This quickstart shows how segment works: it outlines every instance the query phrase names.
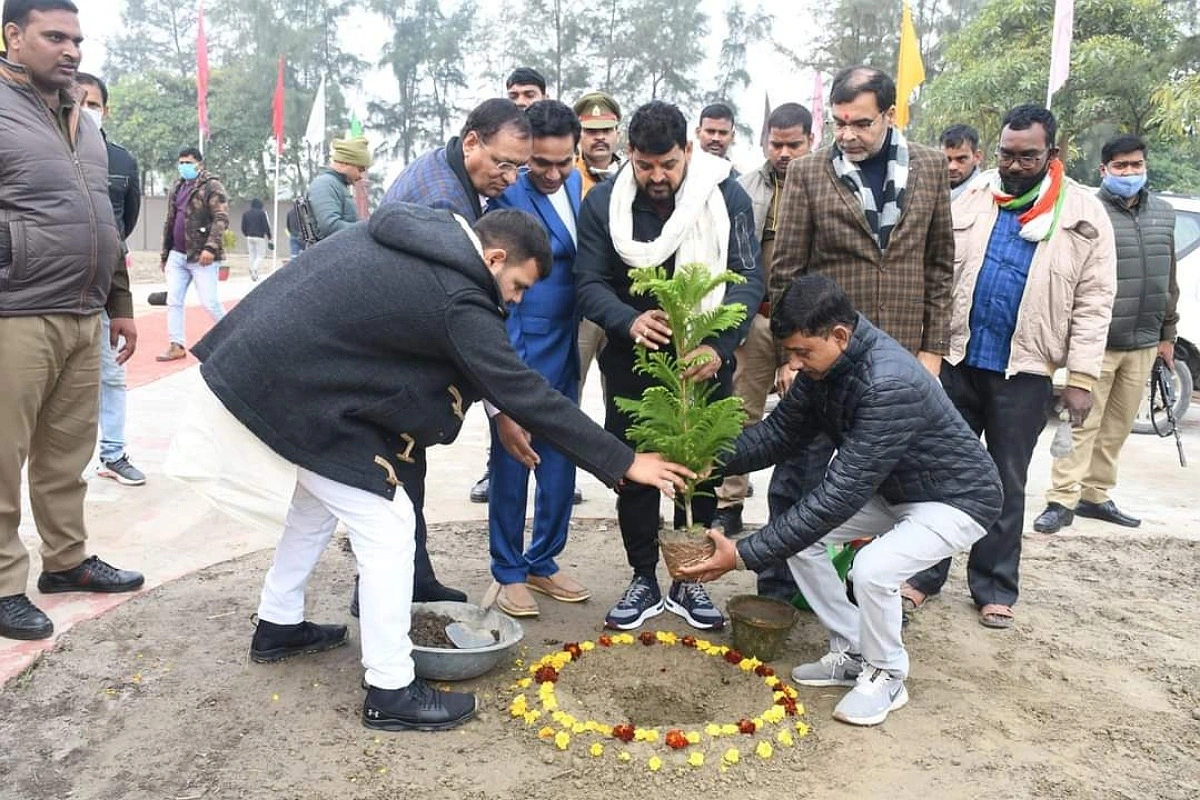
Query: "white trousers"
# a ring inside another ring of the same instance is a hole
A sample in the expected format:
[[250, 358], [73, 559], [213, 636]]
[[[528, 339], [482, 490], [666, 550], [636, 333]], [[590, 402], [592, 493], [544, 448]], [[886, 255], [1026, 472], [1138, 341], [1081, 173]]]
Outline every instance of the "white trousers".
[[267, 573], [258, 610], [258, 618], [278, 624], [296, 624], [304, 620], [304, 595], [306, 584], [321, 555], [325, 552], [339, 520], [346, 525], [358, 564], [362, 660], [369, 685], [384, 689], [397, 689], [408, 685], [414, 678], [411, 642], [409, 636], [415, 548], [415, 514], [405, 491], [397, 490], [394, 501], [329, 479], [298, 467], [296, 485], [273, 565]]
[[[967, 549], [987, 531], [966, 513], [943, 503], [931, 502], [892, 505], [876, 494], [856, 515], [815, 544], [788, 559], [788, 566], [800, 590], [830, 636], [830, 650], [860, 653], [868, 664], [904, 679], [909, 672], [909, 658], [901, 639], [902, 603], [898, 588], [909, 576]], [[827, 544], [840, 544], [866, 537], [879, 537], [857, 553], [851, 574], [857, 606], [851, 603], [827, 551]]]

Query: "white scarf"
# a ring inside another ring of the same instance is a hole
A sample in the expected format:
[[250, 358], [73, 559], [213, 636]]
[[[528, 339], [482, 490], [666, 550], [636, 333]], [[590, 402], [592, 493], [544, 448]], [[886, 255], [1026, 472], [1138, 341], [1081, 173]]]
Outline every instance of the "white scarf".
[[[731, 223], [719, 184], [731, 175], [732, 163], [693, 147], [686, 177], [675, 196], [676, 206], [658, 238], [650, 242], [634, 241], [632, 206], [638, 190], [631, 165], [627, 165], [615, 178], [609, 208], [611, 237], [616, 251], [626, 265], [632, 268], [664, 265], [674, 255], [677, 268], [692, 263], [703, 263], [713, 275], [726, 271]], [[721, 304], [725, 293], [723, 285], [710, 293], [701, 303], [701, 310], [710, 310]]]

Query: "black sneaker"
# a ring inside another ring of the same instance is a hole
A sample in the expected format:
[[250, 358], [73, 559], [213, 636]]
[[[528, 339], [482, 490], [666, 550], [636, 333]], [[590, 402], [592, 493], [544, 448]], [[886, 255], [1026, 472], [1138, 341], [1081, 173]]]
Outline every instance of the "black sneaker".
[[113, 479], [122, 485], [131, 486], [138, 486], [146, 484], [146, 477], [142, 472], [132, 465], [128, 458], [127, 454], [122, 454], [120, 458], [112, 461], [102, 461], [102, 468], [97, 471], [97, 476]]
[[703, 586], [699, 583], [677, 581], [672, 583], [665, 602], [667, 610], [685, 619], [692, 627], [704, 630], [723, 628], [725, 621], [723, 614], [715, 607]]
[[144, 577], [140, 572], [118, 569], [94, 556], [90, 556], [74, 569], [57, 572], [42, 572], [37, 583], [38, 590], [44, 594], [74, 592], [119, 593], [136, 591], [144, 585]]
[[0, 597], [0, 637], [23, 640], [35, 640], [48, 638], [53, 634], [54, 628], [52, 621], [23, 594]]
[[654, 577], [635, 575], [623, 596], [607, 614], [605, 620], [605, 627], [618, 630], [628, 630], [638, 628], [647, 620], [662, 613], [664, 606], [660, 590]]
[[713, 520], [712, 527], [717, 528], [722, 528], [727, 537], [736, 537], [743, 532], [743, 505], [739, 503], [719, 510]]
[[250, 650], [250, 658], [257, 663], [273, 663], [296, 655], [316, 653], [336, 648], [347, 643], [347, 627], [343, 625], [319, 625], [306, 621], [291, 625], [281, 625], [258, 619]]
[[490, 469], [477, 481], [470, 491], [469, 498], [472, 503], [488, 503], [488, 494], [490, 479]]
[[365, 727], [378, 730], [393, 731], [412, 730], [435, 731], [451, 729], [464, 723], [475, 715], [478, 706], [474, 694], [442, 691], [430, 686], [419, 677], [406, 687], [394, 691], [369, 686], [363, 707], [362, 720]]

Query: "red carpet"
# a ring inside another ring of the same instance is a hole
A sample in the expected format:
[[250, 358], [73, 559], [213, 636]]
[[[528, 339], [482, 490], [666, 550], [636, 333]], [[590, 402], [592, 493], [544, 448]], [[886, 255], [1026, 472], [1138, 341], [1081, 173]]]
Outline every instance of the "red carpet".
[[[166, 309], [156, 309], [137, 317], [138, 341], [137, 348], [131, 360], [125, 364], [127, 385], [130, 390], [196, 365], [197, 361], [190, 353], [185, 358], [167, 362], [157, 362], [155, 357], [166, 351], [168, 344]], [[207, 312], [201, 306], [185, 306], [185, 330], [189, 346], [200, 340], [214, 325]], [[227, 311], [236, 305], [237, 299], [222, 303]]]

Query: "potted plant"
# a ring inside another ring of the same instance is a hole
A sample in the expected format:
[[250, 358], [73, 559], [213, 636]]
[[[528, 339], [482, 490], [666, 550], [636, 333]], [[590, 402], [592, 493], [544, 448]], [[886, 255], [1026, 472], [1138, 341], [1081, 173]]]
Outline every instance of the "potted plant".
[[[233, 231], [226, 229], [222, 235], [222, 245], [227, 255], [233, 251], [237, 242], [237, 238]], [[230, 268], [227, 261], [223, 261], [219, 266], [218, 277], [219, 282], [228, 280], [230, 273]]]
[[724, 271], [713, 275], [704, 264], [694, 263], [678, 267], [670, 278], [661, 266], [630, 270], [632, 295], [653, 295], [668, 318], [673, 337], [673, 348], [654, 350], [638, 348], [634, 370], [653, 378], [657, 384], [646, 389], [641, 398], [616, 398], [616, 405], [634, 421], [626, 434], [639, 450], [661, 453], [666, 459], [686, 466], [702, 477], [687, 481], [684, 489], [676, 494], [675, 502], [684, 512], [685, 528], [665, 531], [660, 535], [660, 546], [669, 571], [675, 576], [677, 568], [706, 558], [714, 550], [703, 526], [696, 526], [692, 517], [692, 499], [703, 493], [698, 487], [715, 462], [741, 431], [746, 417], [740, 397], [712, 399], [718, 383], [684, 376], [689, 369], [712, 358], [707, 354], [688, 356], [715, 335], [739, 325], [747, 314], [743, 304], [719, 304], [707, 309], [702, 302], [714, 292], [722, 292], [725, 284], [745, 282], [740, 275]]

